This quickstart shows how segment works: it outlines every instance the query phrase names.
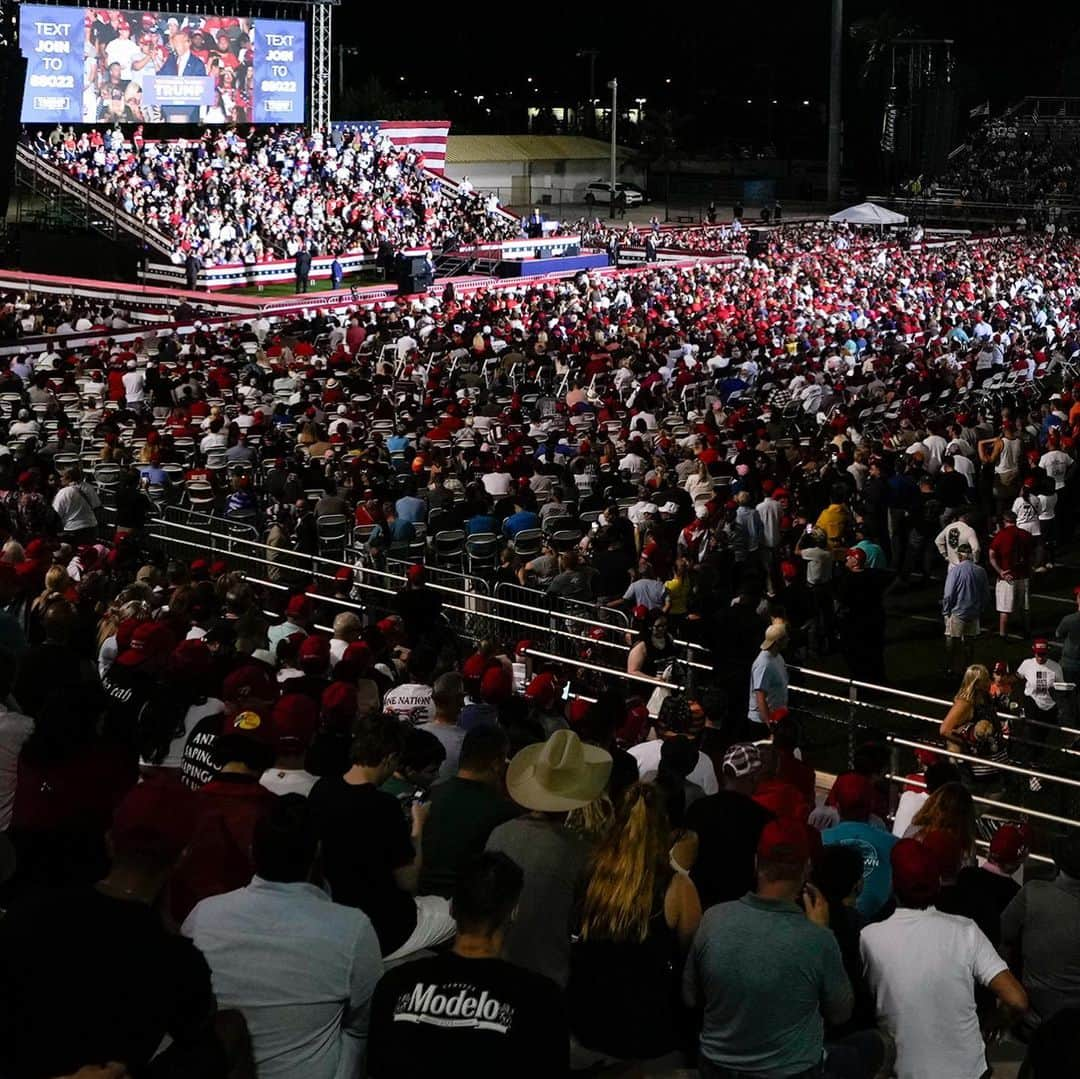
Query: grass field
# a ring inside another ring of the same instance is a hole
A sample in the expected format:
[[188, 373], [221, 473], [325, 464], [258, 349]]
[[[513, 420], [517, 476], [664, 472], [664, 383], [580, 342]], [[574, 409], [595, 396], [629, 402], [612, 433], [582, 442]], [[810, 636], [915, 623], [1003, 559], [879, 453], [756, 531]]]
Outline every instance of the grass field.
[[[230, 288], [227, 294], [250, 296], [264, 296], [268, 298], [277, 298], [296, 294], [295, 282], [291, 280], [286, 282], [272, 283], [259, 287], [258, 285]], [[372, 274], [346, 276], [342, 287], [346, 289], [352, 287], [362, 288], [369, 285], [382, 283], [381, 279]], [[313, 296], [332, 291], [329, 282], [320, 280], [312, 283], [306, 296]]]

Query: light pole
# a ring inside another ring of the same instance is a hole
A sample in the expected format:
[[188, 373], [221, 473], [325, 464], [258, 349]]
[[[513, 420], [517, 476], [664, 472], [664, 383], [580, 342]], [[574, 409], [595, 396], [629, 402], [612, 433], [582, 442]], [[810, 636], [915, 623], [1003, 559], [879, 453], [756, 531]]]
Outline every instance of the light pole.
[[832, 208], [839, 199], [841, 159], [842, 109], [842, 88], [843, 0], [832, 0], [830, 36], [830, 49], [827, 180], [827, 198]]
[[617, 104], [617, 77], [607, 83], [612, 92], [611, 117], [610, 175], [609, 206], [609, 219], [614, 219], [615, 215], [616, 173]]
[[647, 99], [643, 97], [635, 97], [635, 101], [638, 107], [638, 124], [640, 125], [643, 120], [643, 107], [646, 103]]

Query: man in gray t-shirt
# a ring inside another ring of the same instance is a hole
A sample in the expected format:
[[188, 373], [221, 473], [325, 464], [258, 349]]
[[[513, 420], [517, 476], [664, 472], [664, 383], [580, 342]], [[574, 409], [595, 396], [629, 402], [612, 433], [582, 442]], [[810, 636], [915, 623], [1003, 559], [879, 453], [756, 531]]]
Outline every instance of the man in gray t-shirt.
[[566, 986], [569, 973], [571, 920], [576, 887], [585, 867], [588, 847], [582, 834], [565, 829], [561, 814], [534, 813], [504, 823], [493, 829], [485, 849], [503, 852], [523, 869], [525, 879], [516, 915], [507, 934], [503, 949], [503, 957], [513, 963], [549, 977], [562, 987]]
[[1030, 880], [1011, 901], [1001, 915], [1001, 936], [1005, 954], [1013, 953], [1022, 963], [1022, 982], [1029, 995], [1032, 1012], [1044, 1022], [1063, 1008], [1080, 1008], [1080, 836], [1074, 834], [1055, 845], [1054, 856], [1059, 872], [1053, 881]]
[[417, 729], [429, 732], [439, 740], [447, 753], [439, 771], [438, 779], [446, 779], [456, 774], [459, 766], [460, 751], [466, 732], [457, 722], [464, 704], [464, 690], [461, 676], [454, 671], [442, 675], [435, 681], [432, 692], [432, 705], [435, 715], [430, 722], [419, 724]]

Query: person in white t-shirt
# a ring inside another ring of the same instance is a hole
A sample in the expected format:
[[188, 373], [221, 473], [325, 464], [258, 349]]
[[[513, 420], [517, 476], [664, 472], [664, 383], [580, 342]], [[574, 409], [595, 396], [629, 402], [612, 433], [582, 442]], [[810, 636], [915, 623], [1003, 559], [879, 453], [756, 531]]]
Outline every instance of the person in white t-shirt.
[[1033, 642], [1033, 656], [1019, 664], [1016, 674], [1024, 681], [1025, 710], [1028, 708], [1028, 700], [1042, 715], [1034, 717], [1052, 722], [1056, 719], [1057, 705], [1053, 693], [1054, 683], [1064, 681], [1062, 667], [1055, 661], [1048, 658], [1048, 643], [1046, 639], [1038, 638]]
[[1040, 529], [1038, 513], [1038, 497], [1034, 491], [1035, 481], [1034, 476], [1027, 476], [1020, 493], [1014, 501], [1011, 508], [1016, 515], [1016, 522], [1018, 527], [1036, 538], [1040, 536]]
[[976, 476], [974, 464], [970, 458], [959, 453], [949, 455], [954, 470], [964, 476], [968, 484], [969, 489], [974, 489]]
[[978, 926], [969, 918], [941, 913], [931, 906], [940, 889], [940, 865], [931, 850], [917, 839], [901, 839], [890, 854], [897, 909], [887, 920], [864, 927], [860, 937], [860, 950], [870, 988], [875, 996], [878, 1017], [896, 1042], [895, 1076], [905, 1079], [982, 1079], [989, 1068], [975, 1004], [974, 985], [986, 986], [1004, 1006], [1019, 1016], [1028, 1011], [1028, 995]]
[[125, 18], [118, 25], [119, 36], [108, 43], [105, 48], [105, 59], [107, 65], [117, 64], [121, 67], [120, 78], [125, 81], [132, 80], [135, 62], [143, 61], [142, 66], [146, 63], [141, 47], [132, 37], [131, 26]]
[[927, 469], [932, 475], [940, 470], [948, 445], [945, 439], [939, 434], [935, 432], [926, 435], [922, 440], [928, 454]]
[[101, 504], [95, 489], [83, 479], [81, 471], [76, 467], [65, 471], [62, 476], [62, 486], [53, 499], [52, 507], [58, 516], [64, 538], [69, 542], [78, 544], [91, 542], [97, 529], [96, 513]]
[[936, 537], [935, 544], [938, 551], [951, 567], [961, 561], [957, 551], [960, 544], [967, 543], [971, 549], [971, 560], [977, 562], [979, 558], [980, 546], [977, 533], [970, 523], [971, 513], [963, 513], [958, 519], [947, 524]]
[[[659, 769], [663, 742], [662, 737], [654, 740], [640, 743], [628, 750], [637, 763], [639, 776], [643, 777], [655, 775]], [[687, 781], [700, 786], [706, 795], [715, 794], [719, 789], [714, 766], [710, 758], [698, 750], [697, 763], [687, 776]]]
[[[904, 838], [912, 824], [913, 819], [930, 795], [946, 783], [960, 781], [960, 775], [955, 766], [941, 759], [936, 752], [929, 750], [917, 750], [916, 755], [920, 762], [927, 766], [921, 776], [925, 785], [921, 788], [913, 786], [902, 791], [894, 816], [891, 830], [893, 835], [899, 838]], [[918, 774], [911, 774], [908, 779], [919, 779]]]
[[434, 717], [434, 707], [432, 701], [432, 684], [413, 681], [398, 686], [388, 691], [383, 699], [383, 712], [395, 715], [401, 720], [415, 726], [430, 723]]
[[[1043, 638], [1036, 638], [1032, 645], [1033, 656], [1022, 662], [1017, 668], [1016, 675], [1025, 682], [1022, 701], [1027, 721], [1025, 735], [1028, 741], [1041, 746], [1046, 742], [1049, 732], [1043, 724], [1054, 724], [1059, 722], [1058, 703], [1054, 693], [1054, 684], [1065, 681], [1062, 667], [1057, 662], [1048, 658], [1048, 641]], [[1042, 753], [1037, 747], [1029, 747], [1029, 764], [1036, 764]], [[1032, 790], [1041, 789], [1041, 782], [1035, 777], [1031, 777], [1028, 782]]]
[[[659, 768], [663, 743], [665, 739], [673, 737], [682, 737], [687, 734], [687, 730], [669, 726], [661, 716], [657, 716], [654, 726], [657, 737], [652, 740], [643, 742], [630, 748], [629, 752], [637, 764], [639, 777], [644, 777], [655, 774]], [[717, 793], [719, 789], [716, 771], [711, 759], [704, 753], [698, 751], [696, 763], [686, 778], [689, 782], [699, 785], [707, 796]], [[676, 709], [672, 714], [681, 715]]]
[[18, 414], [16, 421], [9, 426], [9, 434], [12, 439], [19, 439], [38, 435], [40, 431], [40, 426], [37, 420], [33, 418], [29, 410], [21, 409]]
[[1035, 558], [1036, 565], [1033, 572], [1042, 574], [1055, 567], [1053, 560], [1056, 554], [1056, 509], [1059, 496], [1057, 489], [1047, 492], [1045, 487], [1033, 500], [1036, 504], [1039, 523], [1039, 538]]
[[139, 719], [145, 735], [149, 735], [157, 724], [160, 741], [148, 737], [141, 748], [140, 767], [144, 769], [159, 768], [180, 772], [185, 746], [190, 736], [200, 722], [214, 716], [225, 717], [225, 706], [221, 699], [205, 695], [213, 681], [213, 655], [209, 647], [200, 639], [190, 637], [178, 644], [169, 657], [164, 677], [169, 690], [168, 703], [182, 708], [186, 704], [182, 725], [173, 726], [174, 715], [161, 700]]
[[143, 372], [138, 370], [136, 361], [132, 360], [127, 362], [127, 369], [122, 378], [127, 406], [134, 411], [140, 411], [145, 399], [145, 377]]
[[512, 488], [513, 480], [509, 473], [502, 471], [493, 471], [483, 475], [481, 481], [487, 493], [496, 499], [507, 496]]
[[1054, 481], [1055, 489], [1059, 491], [1065, 486], [1066, 476], [1073, 463], [1073, 459], [1059, 448], [1059, 437], [1051, 429], [1047, 452], [1043, 454], [1038, 463], [1040, 468]]

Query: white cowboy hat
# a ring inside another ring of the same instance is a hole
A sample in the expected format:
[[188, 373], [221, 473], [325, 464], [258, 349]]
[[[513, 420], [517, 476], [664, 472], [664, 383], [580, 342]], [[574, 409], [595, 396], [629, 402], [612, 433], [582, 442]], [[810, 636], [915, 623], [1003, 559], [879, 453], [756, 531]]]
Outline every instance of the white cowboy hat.
[[557, 730], [545, 743], [530, 745], [519, 751], [510, 762], [506, 776], [507, 790], [515, 802], [527, 809], [544, 812], [564, 812], [583, 807], [596, 799], [605, 789], [612, 767], [612, 757], [606, 750], [582, 742], [572, 730]]

